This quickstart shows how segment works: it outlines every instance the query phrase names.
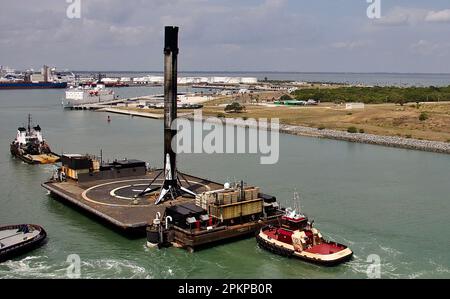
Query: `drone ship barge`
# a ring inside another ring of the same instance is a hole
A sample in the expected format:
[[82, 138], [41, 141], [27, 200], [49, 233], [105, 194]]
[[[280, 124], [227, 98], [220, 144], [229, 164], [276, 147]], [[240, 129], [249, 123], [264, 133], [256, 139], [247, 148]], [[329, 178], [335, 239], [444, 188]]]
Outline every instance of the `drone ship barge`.
[[[164, 178], [160, 177], [161, 170], [151, 170], [145, 161], [129, 159], [107, 162], [92, 155], [78, 154], [62, 154], [61, 159], [61, 167], [56, 171], [51, 179], [41, 185], [49, 191], [52, 197], [98, 219], [121, 232], [134, 235], [145, 235], [145, 228], [152, 223], [153, 218], [158, 212], [163, 214], [166, 208], [174, 204], [193, 202], [193, 198], [185, 195], [178, 196], [175, 201], [164, 201], [157, 203], [157, 193], [140, 195], [152, 182], [152, 187], [163, 186]], [[183, 176], [182, 186], [199, 193], [211, 190], [220, 189], [222, 185], [205, 179], [185, 174], [178, 173]]]
[[10, 151], [13, 156], [16, 157], [29, 164], [51, 164], [59, 162], [60, 157], [51, 151], [50, 147], [43, 137], [41, 127], [38, 125], [34, 127], [31, 126], [31, 114], [28, 117], [28, 124], [27, 128], [23, 127], [19, 127], [17, 133], [15, 140], [10, 144]]
[[[328, 266], [334, 266], [346, 262], [352, 258], [353, 253], [347, 246], [324, 239], [319, 230], [313, 227], [313, 222], [309, 221], [308, 217], [300, 212], [300, 206], [299, 204], [293, 209], [286, 209], [284, 217], [282, 216], [278, 225], [270, 225], [262, 228], [256, 238], [258, 245], [262, 248], [279, 255], [298, 258], [308, 262]], [[299, 201], [297, 192], [294, 200]]]

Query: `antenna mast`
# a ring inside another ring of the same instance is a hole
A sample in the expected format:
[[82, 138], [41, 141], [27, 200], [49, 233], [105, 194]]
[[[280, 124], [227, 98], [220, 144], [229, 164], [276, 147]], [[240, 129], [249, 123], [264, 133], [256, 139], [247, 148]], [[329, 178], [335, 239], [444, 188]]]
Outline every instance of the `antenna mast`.
[[294, 209], [296, 213], [300, 214], [301, 212], [301, 207], [300, 196], [298, 192], [296, 191], [295, 190], [293, 199], [294, 203]]
[[32, 132], [31, 131], [31, 120], [32, 122], [31, 114], [28, 114], [28, 133]]

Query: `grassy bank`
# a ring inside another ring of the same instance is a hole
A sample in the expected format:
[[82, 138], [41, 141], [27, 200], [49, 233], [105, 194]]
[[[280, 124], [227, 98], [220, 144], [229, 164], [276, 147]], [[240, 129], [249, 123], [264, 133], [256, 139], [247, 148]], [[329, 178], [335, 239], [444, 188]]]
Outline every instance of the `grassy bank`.
[[[321, 89], [302, 89], [294, 93], [297, 98], [305, 100], [311, 98], [320, 99], [323, 103], [318, 106], [281, 106], [277, 107], [252, 105], [251, 102], [272, 101], [279, 98], [284, 92], [265, 92], [229, 97], [220, 97], [206, 103], [202, 113], [206, 116], [221, 116], [239, 118], [279, 118], [282, 124], [295, 125], [321, 129], [328, 129], [344, 131], [361, 132], [370, 134], [401, 137], [435, 141], [450, 142], [450, 87], [437, 88], [433, 87], [425, 88], [413, 88], [379, 87], [372, 88], [362, 87], [339, 87], [334, 89], [327, 88]], [[337, 105], [333, 103], [342, 101], [346, 103], [350, 101], [382, 104], [367, 104], [364, 110], [345, 110], [343, 105]], [[224, 105], [237, 101], [246, 106], [245, 113], [225, 113]], [[126, 108], [127, 109], [160, 115], [164, 114], [164, 109], [152, 109]], [[194, 110], [179, 110], [179, 114], [192, 113]], [[429, 103], [417, 105], [416, 101], [427, 102], [427, 99]], [[399, 103], [403, 104], [386, 103], [386, 101]], [[406, 99], [411, 99], [407, 104]]]
[[[323, 104], [317, 107], [284, 107], [286, 106], [275, 107], [253, 106], [248, 105], [245, 113], [226, 113], [225, 117], [262, 118], [279, 118], [281, 123], [285, 124], [305, 126], [314, 128], [331, 129], [346, 131], [351, 127], [355, 127], [359, 131], [371, 134], [403, 137], [427, 140], [450, 142], [450, 103], [442, 103], [440, 104], [425, 104], [418, 106], [412, 104], [408, 104], [402, 107], [394, 104], [366, 105], [366, 109], [349, 111], [332, 104]], [[216, 116], [219, 114], [224, 114], [223, 107], [211, 106], [206, 106], [203, 110], [204, 115], [209, 116]], [[424, 120], [421, 120], [421, 115], [426, 116]]]

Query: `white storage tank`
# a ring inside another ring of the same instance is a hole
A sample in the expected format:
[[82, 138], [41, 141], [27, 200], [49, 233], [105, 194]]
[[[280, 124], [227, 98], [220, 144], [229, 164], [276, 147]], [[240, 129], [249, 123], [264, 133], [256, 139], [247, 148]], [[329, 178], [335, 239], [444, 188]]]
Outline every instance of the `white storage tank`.
[[254, 84], [258, 83], [258, 79], [254, 77], [242, 77], [240, 81], [243, 84]]

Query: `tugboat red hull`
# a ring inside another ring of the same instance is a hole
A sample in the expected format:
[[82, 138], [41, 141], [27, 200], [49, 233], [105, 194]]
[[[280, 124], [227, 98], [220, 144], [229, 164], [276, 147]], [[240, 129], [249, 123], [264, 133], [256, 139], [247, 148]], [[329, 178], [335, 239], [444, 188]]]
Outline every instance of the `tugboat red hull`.
[[324, 242], [321, 244], [302, 251], [296, 251], [293, 245], [276, 239], [271, 233], [267, 233], [267, 230], [278, 230], [265, 227], [262, 229], [256, 237], [257, 242], [260, 247], [266, 250], [279, 255], [291, 258], [292, 257], [298, 258], [304, 261], [324, 266], [335, 266], [351, 260], [353, 253], [349, 248], [344, 245], [332, 242]]

